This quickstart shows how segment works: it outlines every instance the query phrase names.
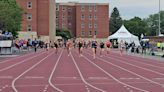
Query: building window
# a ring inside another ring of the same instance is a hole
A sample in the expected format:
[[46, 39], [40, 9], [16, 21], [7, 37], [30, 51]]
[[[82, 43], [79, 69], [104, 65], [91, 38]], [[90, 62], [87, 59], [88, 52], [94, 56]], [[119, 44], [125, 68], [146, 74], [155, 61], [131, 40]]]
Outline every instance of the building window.
[[32, 26], [31, 25], [27, 25], [27, 31], [32, 31]]
[[85, 11], [85, 6], [83, 4], [81, 7], [81, 11]]
[[59, 5], [56, 5], [56, 11], [59, 11]]
[[62, 11], [65, 11], [66, 9], [63, 5], [62, 7]]
[[32, 20], [32, 15], [33, 14], [29, 13], [27, 15], [27, 20], [30, 21]]
[[89, 28], [92, 28], [92, 23], [89, 23]]
[[81, 24], [81, 28], [85, 28], [85, 23], [83, 21]]
[[57, 23], [56, 22], [56, 27], [59, 28], [59, 24]]
[[97, 15], [94, 15], [94, 19], [97, 20]]
[[89, 31], [89, 36], [92, 36], [92, 31]]
[[73, 24], [70, 22], [67, 24], [70, 26]]
[[92, 5], [89, 5], [89, 10], [91, 13], [92, 9]]
[[68, 16], [68, 19], [71, 20], [72, 20], [72, 16]]
[[97, 31], [94, 31], [94, 35], [97, 35]]
[[92, 15], [90, 13], [89, 18], [89, 20], [92, 20]]
[[72, 8], [68, 8], [68, 11], [71, 12], [72, 10]]
[[94, 23], [94, 28], [97, 28], [97, 23]]
[[58, 17], [60, 16], [56, 16], [56, 19], [60, 18]]
[[85, 36], [85, 31], [83, 31], [85, 30], [81, 31], [81, 36]]
[[66, 26], [64, 22], [62, 25], [62, 28], [65, 28]]
[[97, 6], [95, 4], [94, 6], [94, 10], [96, 13], [97, 9]]
[[83, 13], [81, 16], [82, 21], [83, 20], [85, 19], [85, 15]]
[[65, 18], [65, 15], [62, 15], [62, 20], [66, 19]]
[[27, 9], [32, 9], [32, 2], [27, 2]]

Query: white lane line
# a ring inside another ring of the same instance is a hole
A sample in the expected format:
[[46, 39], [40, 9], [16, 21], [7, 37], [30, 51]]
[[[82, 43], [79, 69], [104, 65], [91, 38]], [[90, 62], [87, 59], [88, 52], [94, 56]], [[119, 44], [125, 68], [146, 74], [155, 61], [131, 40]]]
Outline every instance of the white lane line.
[[19, 92], [18, 91], [15, 86], [15, 82], [21, 77], [34, 68], [42, 62], [49, 57], [55, 53], [53, 51], [52, 53], [48, 55], [38, 62], [24, 72], [17, 77], [12, 81], [12, 87], [15, 92]]
[[[146, 63], [145, 61], [144, 63], [145, 60], [141, 60], [139, 61], [144, 61], [142, 62], [138, 62], [137, 60], [133, 60], [136, 58], [132, 58], [134, 59], [131, 59], [131, 61], [142, 64], [149, 66], [156, 67], [154, 68], [164, 69], [164, 67], [154, 65]], [[112, 56], [114, 56], [113, 54]], [[126, 59], [125, 57], [124, 59]], [[150, 61], [149, 60], [149, 62], [150, 62]]]
[[60, 92], [64, 92], [63, 91], [56, 87], [55, 86], [52, 82], [53, 81], [51, 81], [55, 71], [60, 60], [63, 52], [63, 49], [62, 52], [61, 52], [59, 57], [58, 58], [56, 63], [52, 71], [48, 81], [51, 87]]
[[[122, 82], [109, 73], [103, 69], [99, 66], [94, 63], [89, 59], [87, 57], [83, 56], [85, 59], [95, 66], [106, 74], [117, 82], [121, 84], [132, 88], [143, 92], [149, 92], [149, 91], [135, 87], [136, 86], [132, 86], [123, 82]], [[95, 57], [102, 61], [107, 62], [107, 61], [97, 57]], [[122, 69], [124, 68], [122, 68], [119, 66], [115, 65], [111, 63], [111, 64], [120, 68]], [[91, 56], [93, 55], [86, 53]], [[124, 69], [124, 70], [125, 70], [126, 69]], [[129, 70], [128, 69], [128, 71], [129, 71]]]
[[[24, 55], [23, 55], [13, 58], [5, 60], [0, 62], [0, 64], [8, 62], [16, 59], [26, 57], [27, 55], [27, 57], [31, 55], [32, 54], [36, 54], [34, 53], [29, 53]], [[36, 52], [39, 53], [43, 51], [38, 51], [40, 52]]]
[[[164, 84], [162, 84], [158, 82], [156, 82], [143, 76], [131, 71], [127, 70], [127, 69], [117, 65], [110, 62], [107, 62], [107, 60], [97, 57], [98, 59], [103, 61], [114, 66], [119, 68], [130, 73], [135, 75], [148, 81], [151, 83], [153, 83], [162, 87], [164, 87]], [[113, 60], [116, 60], [120, 62], [125, 62], [118, 59], [114, 59], [113, 57]], [[133, 66], [135, 66], [134, 64]], [[143, 69], [144, 69], [144, 68], [143, 67]]]
[[81, 78], [84, 83], [89, 86], [93, 88], [102, 92], [106, 92], [106, 91], [96, 87], [85, 81], [85, 80], [76, 62], [71, 52], [70, 54], [71, 56], [74, 64], [76, 67]]
[[[138, 58], [142, 59], [142, 61], [150, 62], [154, 62], [149, 60], [153, 60], [158, 61], [154, 63], [158, 64], [160, 64], [164, 65], [163, 62], [162, 58], [158, 58], [158, 59], [146, 57], [143, 55], [142, 56], [138, 55], [136, 55], [131, 53], [127, 55], [133, 56], [131, 58], [133, 59]], [[113, 51], [111, 52], [119, 55], [120, 52], [113, 52]], [[124, 55], [128, 56], [125, 54], [124, 54]], [[146, 60], [145, 61], [145, 59], [146, 59]]]
[[117, 60], [122, 63], [132, 66], [136, 67], [140, 69], [141, 69], [155, 73], [159, 75], [160, 75], [164, 76], [164, 73], [162, 73], [149, 69], [138, 66], [124, 61], [125, 60], [119, 61], [121, 60], [110, 57], [105, 56], [105, 57], [110, 59]]
[[32, 57], [30, 57], [21, 61], [10, 66], [6, 67], [2, 69], [0, 69], [0, 72], [7, 70], [13, 67], [25, 62], [36, 57], [38, 57], [38, 56], [43, 54], [47, 52], [42, 52], [44, 53], [40, 53], [36, 55], [35, 55]]

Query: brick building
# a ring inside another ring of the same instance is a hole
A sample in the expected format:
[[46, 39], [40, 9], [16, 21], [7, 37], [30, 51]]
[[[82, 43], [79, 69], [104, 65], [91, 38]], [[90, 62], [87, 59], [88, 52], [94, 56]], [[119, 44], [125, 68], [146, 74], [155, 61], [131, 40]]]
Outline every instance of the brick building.
[[107, 3], [74, 3], [70, 2], [68, 3], [56, 3], [56, 27], [60, 29], [68, 29], [72, 32], [73, 36], [79, 38], [79, 37], [86, 38], [92, 38], [95, 34], [97, 38], [107, 38], [109, 35], [109, 4]]
[[18, 4], [24, 11], [23, 15], [22, 24], [21, 32], [19, 32], [19, 38], [22, 39], [29, 39], [29, 38], [33, 39], [39, 37], [40, 39], [47, 40], [54, 40], [55, 38], [56, 28], [57, 27], [53, 25], [56, 25], [56, 14], [55, 10], [56, 10], [55, 4], [55, 0], [16, 0]]

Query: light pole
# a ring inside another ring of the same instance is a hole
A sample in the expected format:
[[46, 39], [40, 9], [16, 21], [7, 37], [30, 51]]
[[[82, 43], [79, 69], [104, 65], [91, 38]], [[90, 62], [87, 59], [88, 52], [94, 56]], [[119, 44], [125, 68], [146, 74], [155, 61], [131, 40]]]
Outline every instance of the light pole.
[[160, 29], [160, 21], [161, 23], [160, 16], [160, 0], [159, 1], [159, 29], [158, 36], [162, 35], [161, 34]]

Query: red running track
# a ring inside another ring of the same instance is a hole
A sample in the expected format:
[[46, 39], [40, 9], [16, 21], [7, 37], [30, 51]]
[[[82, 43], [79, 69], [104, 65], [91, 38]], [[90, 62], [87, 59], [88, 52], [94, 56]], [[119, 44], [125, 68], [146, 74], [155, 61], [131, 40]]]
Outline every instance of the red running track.
[[116, 51], [112, 51], [107, 55], [105, 51], [102, 58], [99, 56], [99, 49], [97, 54], [96, 59], [93, 59], [91, 49], [84, 49], [82, 57], [79, 57], [77, 49], [72, 49], [69, 57], [66, 49], [60, 49], [58, 54], [55, 54], [55, 50], [52, 49], [48, 51], [40, 51], [36, 53], [29, 53], [25, 55], [5, 60], [0, 62], [0, 92], [164, 92], [164, 62], [152, 59], [150, 59], [123, 54], [122, 56]]

